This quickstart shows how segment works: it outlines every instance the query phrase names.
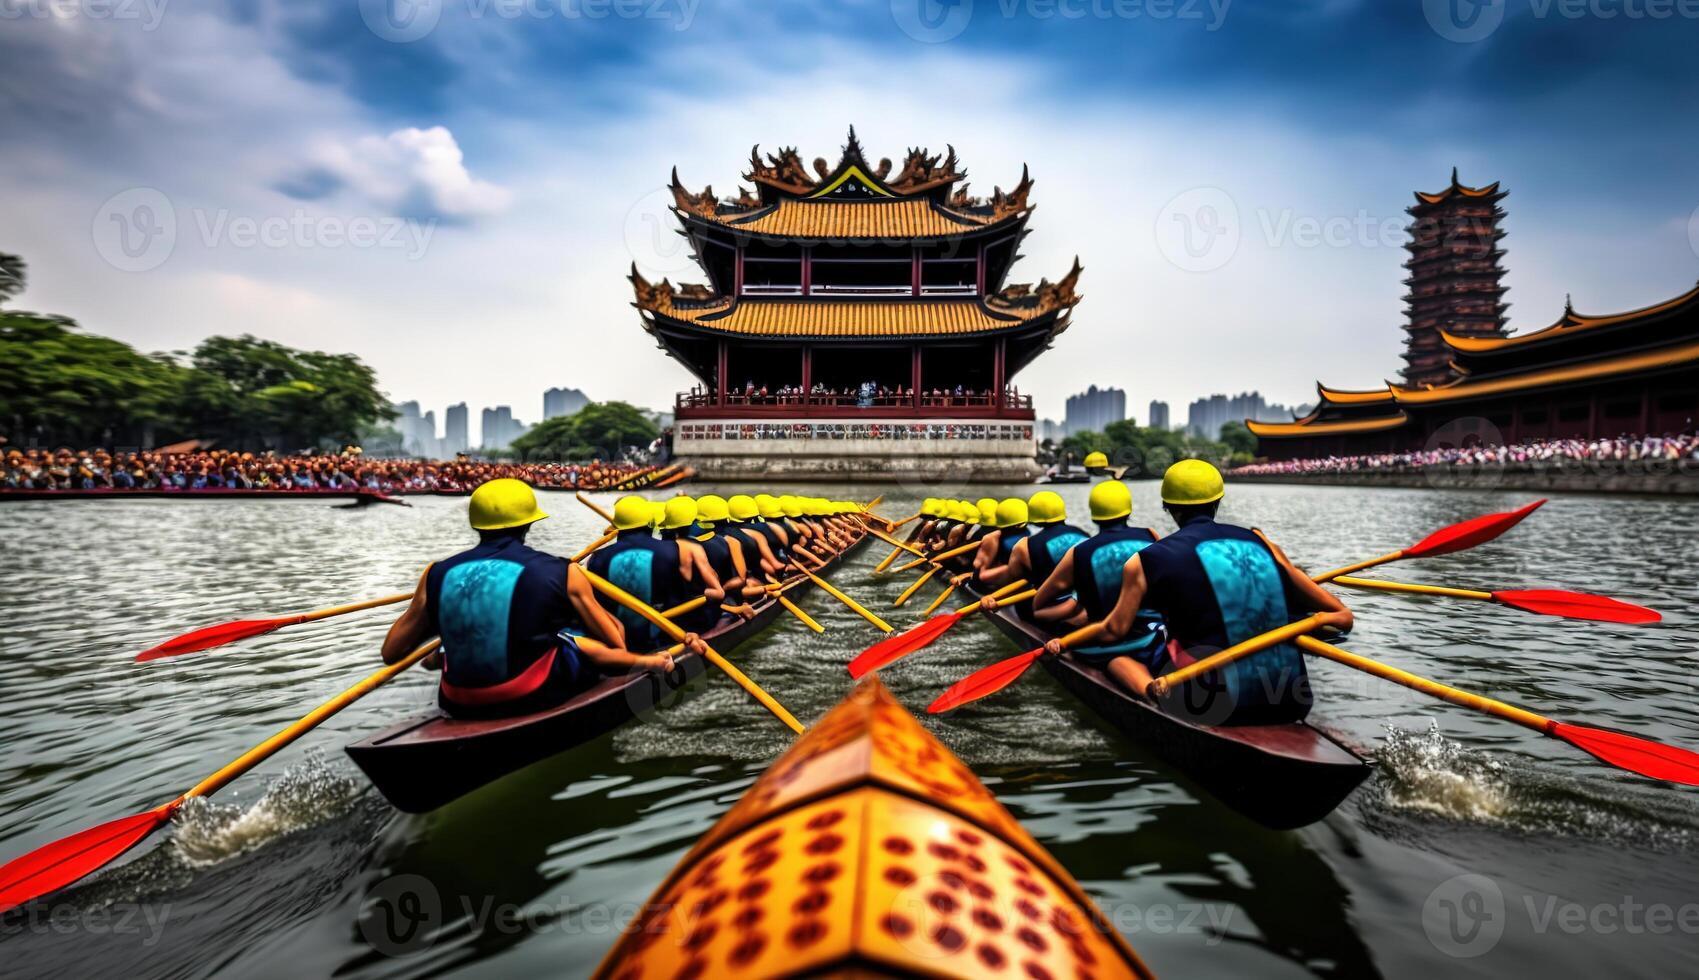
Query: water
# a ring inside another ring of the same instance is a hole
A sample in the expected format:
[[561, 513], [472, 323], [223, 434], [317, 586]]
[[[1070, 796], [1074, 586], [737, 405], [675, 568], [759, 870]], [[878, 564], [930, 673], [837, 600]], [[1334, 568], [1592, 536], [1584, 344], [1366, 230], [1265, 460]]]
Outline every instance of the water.
[[[1219, 805], [1093, 717], [1038, 671], [1001, 696], [927, 723], [1076, 875], [1159, 974], [1280, 976], [1583, 975], [1680, 976], [1699, 972], [1699, 794], [1618, 773], [1555, 741], [1326, 664], [1316, 666], [1316, 718], [1381, 759], [1381, 769], [1330, 819], [1295, 832], [1267, 831]], [[431, 679], [420, 672], [381, 688], [147, 842], [124, 862], [0, 930], [5, 976], [468, 976], [580, 975], [596, 964], [623, 924], [687, 847], [789, 742], [786, 731], [722, 678], [710, 676], [651, 719], [531, 768], [427, 816], [400, 815], [369, 789], [340, 746], [431, 704]], [[466, 546], [463, 500], [421, 497], [412, 506], [343, 510], [322, 502], [118, 502], [0, 505], [0, 552], [8, 556], [0, 625], [0, 861], [79, 828], [163, 802], [375, 668], [387, 609], [284, 631], [220, 651], [141, 665], [131, 655], [162, 637], [227, 617], [305, 610], [408, 589], [424, 563]], [[1492, 588], [1565, 587], [1612, 594], [1664, 610], [1661, 626], [1621, 627], [1558, 621], [1477, 604], [1352, 592], [1359, 625], [1347, 646], [1427, 676], [1569, 719], [1699, 748], [1694, 677], [1697, 507], [1677, 500], [1558, 497], [1503, 540], [1460, 555], [1386, 567], [1388, 578]], [[1445, 523], [1524, 502], [1520, 493], [1234, 486], [1224, 518], [1264, 528], [1302, 565], [1318, 570], [1406, 545]], [[874, 637], [867, 625], [826, 596], [802, 602], [829, 630], [820, 637], [784, 620], [735, 658], [804, 720], [820, 716], [851, 687], [842, 664]], [[1013, 648], [985, 623], [969, 621], [885, 678], [903, 702], [918, 711], [946, 684]], [[568, 554], [597, 534], [600, 523], [566, 494], [549, 494], [533, 543]], [[874, 546], [835, 579], [848, 592], [883, 610], [906, 583], [871, 577]], [[401, 941], [375, 916], [399, 896], [429, 927]], [[1152, 484], [1139, 483], [1134, 517], [1166, 531]], [[908, 625], [936, 592], [931, 586], [892, 622]], [[916, 501], [892, 491], [882, 512], [907, 515]], [[1083, 515], [1086, 487], [1065, 487], [1072, 513]]]

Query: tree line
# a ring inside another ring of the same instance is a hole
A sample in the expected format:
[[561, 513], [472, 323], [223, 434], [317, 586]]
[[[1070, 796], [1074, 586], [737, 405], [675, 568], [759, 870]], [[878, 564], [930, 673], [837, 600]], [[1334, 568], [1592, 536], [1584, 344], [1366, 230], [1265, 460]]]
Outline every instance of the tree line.
[[225, 449], [290, 451], [333, 448], [358, 443], [362, 434], [394, 417], [371, 368], [354, 355], [301, 350], [250, 336], [208, 338], [190, 352], [143, 353], [120, 341], [86, 332], [68, 317], [12, 309], [9, 302], [27, 285], [27, 266], [20, 257], [0, 252], [0, 409], [0, 430], [13, 445], [124, 446], [162, 445], [190, 438], [208, 439]]

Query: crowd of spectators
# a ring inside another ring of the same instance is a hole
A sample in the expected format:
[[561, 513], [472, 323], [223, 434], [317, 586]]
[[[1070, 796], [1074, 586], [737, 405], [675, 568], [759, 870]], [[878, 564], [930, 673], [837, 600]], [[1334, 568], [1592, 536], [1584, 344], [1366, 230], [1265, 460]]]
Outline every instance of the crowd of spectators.
[[[743, 405], [822, 405], [868, 407], [899, 407], [913, 404], [917, 391], [911, 386], [882, 384], [872, 381], [841, 387], [816, 382], [806, 388], [801, 384], [765, 385], [750, 380], [741, 387], [732, 387], [727, 393], [728, 403]], [[936, 386], [919, 389], [919, 400], [924, 407], [960, 407], [993, 405], [996, 393], [990, 388], [979, 389], [959, 384], [954, 386]], [[714, 394], [700, 388], [681, 398], [681, 405], [712, 405]]]
[[1620, 435], [1614, 438], [1583, 439], [1577, 438], [1531, 440], [1507, 445], [1478, 445], [1393, 453], [1368, 454], [1254, 463], [1234, 468], [1233, 474], [1252, 476], [1298, 475], [1325, 475], [1346, 473], [1420, 471], [1433, 467], [1493, 467], [1531, 469], [1564, 466], [1659, 461], [1665, 464], [1699, 464], [1699, 434], [1690, 433], [1649, 436]]
[[366, 490], [386, 494], [418, 492], [466, 492], [491, 479], [512, 477], [543, 488], [596, 489], [610, 487], [640, 474], [645, 467], [623, 462], [551, 463], [497, 463], [461, 457], [451, 461], [372, 458], [353, 448], [334, 454], [293, 455], [207, 450], [168, 454], [149, 451], [11, 449], [6, 450], [0, 468], [0, 494], [8, 490], [199, 490], [208, 489], [338, 491]]

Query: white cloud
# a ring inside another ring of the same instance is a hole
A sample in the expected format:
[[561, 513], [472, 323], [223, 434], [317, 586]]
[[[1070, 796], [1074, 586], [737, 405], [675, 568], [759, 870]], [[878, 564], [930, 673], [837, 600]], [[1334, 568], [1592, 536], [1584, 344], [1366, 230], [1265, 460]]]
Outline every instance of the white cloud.
[[463, 153], [452, 133], [444, 126], [434, 126], [426, 130], [413, 127], [397, 130], [385, 136], [368, 135], [349, 142], [325, 141], [310, 155], [310, 168], [331, 176], [367, 199], [397, 214], [456, 221], [488, 216], [506, 209], [513, 197], [509, 190], [472, 176], [465, 165]]

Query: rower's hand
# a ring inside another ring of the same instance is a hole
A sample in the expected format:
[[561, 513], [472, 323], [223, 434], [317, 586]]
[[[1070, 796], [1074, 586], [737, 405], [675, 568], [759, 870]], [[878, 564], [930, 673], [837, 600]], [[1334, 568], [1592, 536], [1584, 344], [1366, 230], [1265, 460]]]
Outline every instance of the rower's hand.
[[673, 656], [669, 654], [657, 654], [645, 658], [645, 667], [656, 672], [669, 673], [673, 670], [675, 665]]
[[440, 646], [426, 657], [421, 663], [422, 668], [431, 671], [441, 671], [443, 663], [443, 654]]
[[705, 597], [711, 602], [721, 602], [725, 597], [727, 592], [722, 588], [711, 588], [704, 591]]
[[687, 650], [698, 655], [704, 655], [707, 650], [707, 645], [697, 633], [686, 633], [682, 641]]
[[999, 600], [993, 596], [988, 595], [981, 600], [981, 608], [987, 612], [993, 612], [999, 608]]
[[1059, 639], [1051, 639], [1046, 641], [1043, 648], [1046, 653], [1052, 656], [1060, 655], [1064, 651], [1064, 647]]

